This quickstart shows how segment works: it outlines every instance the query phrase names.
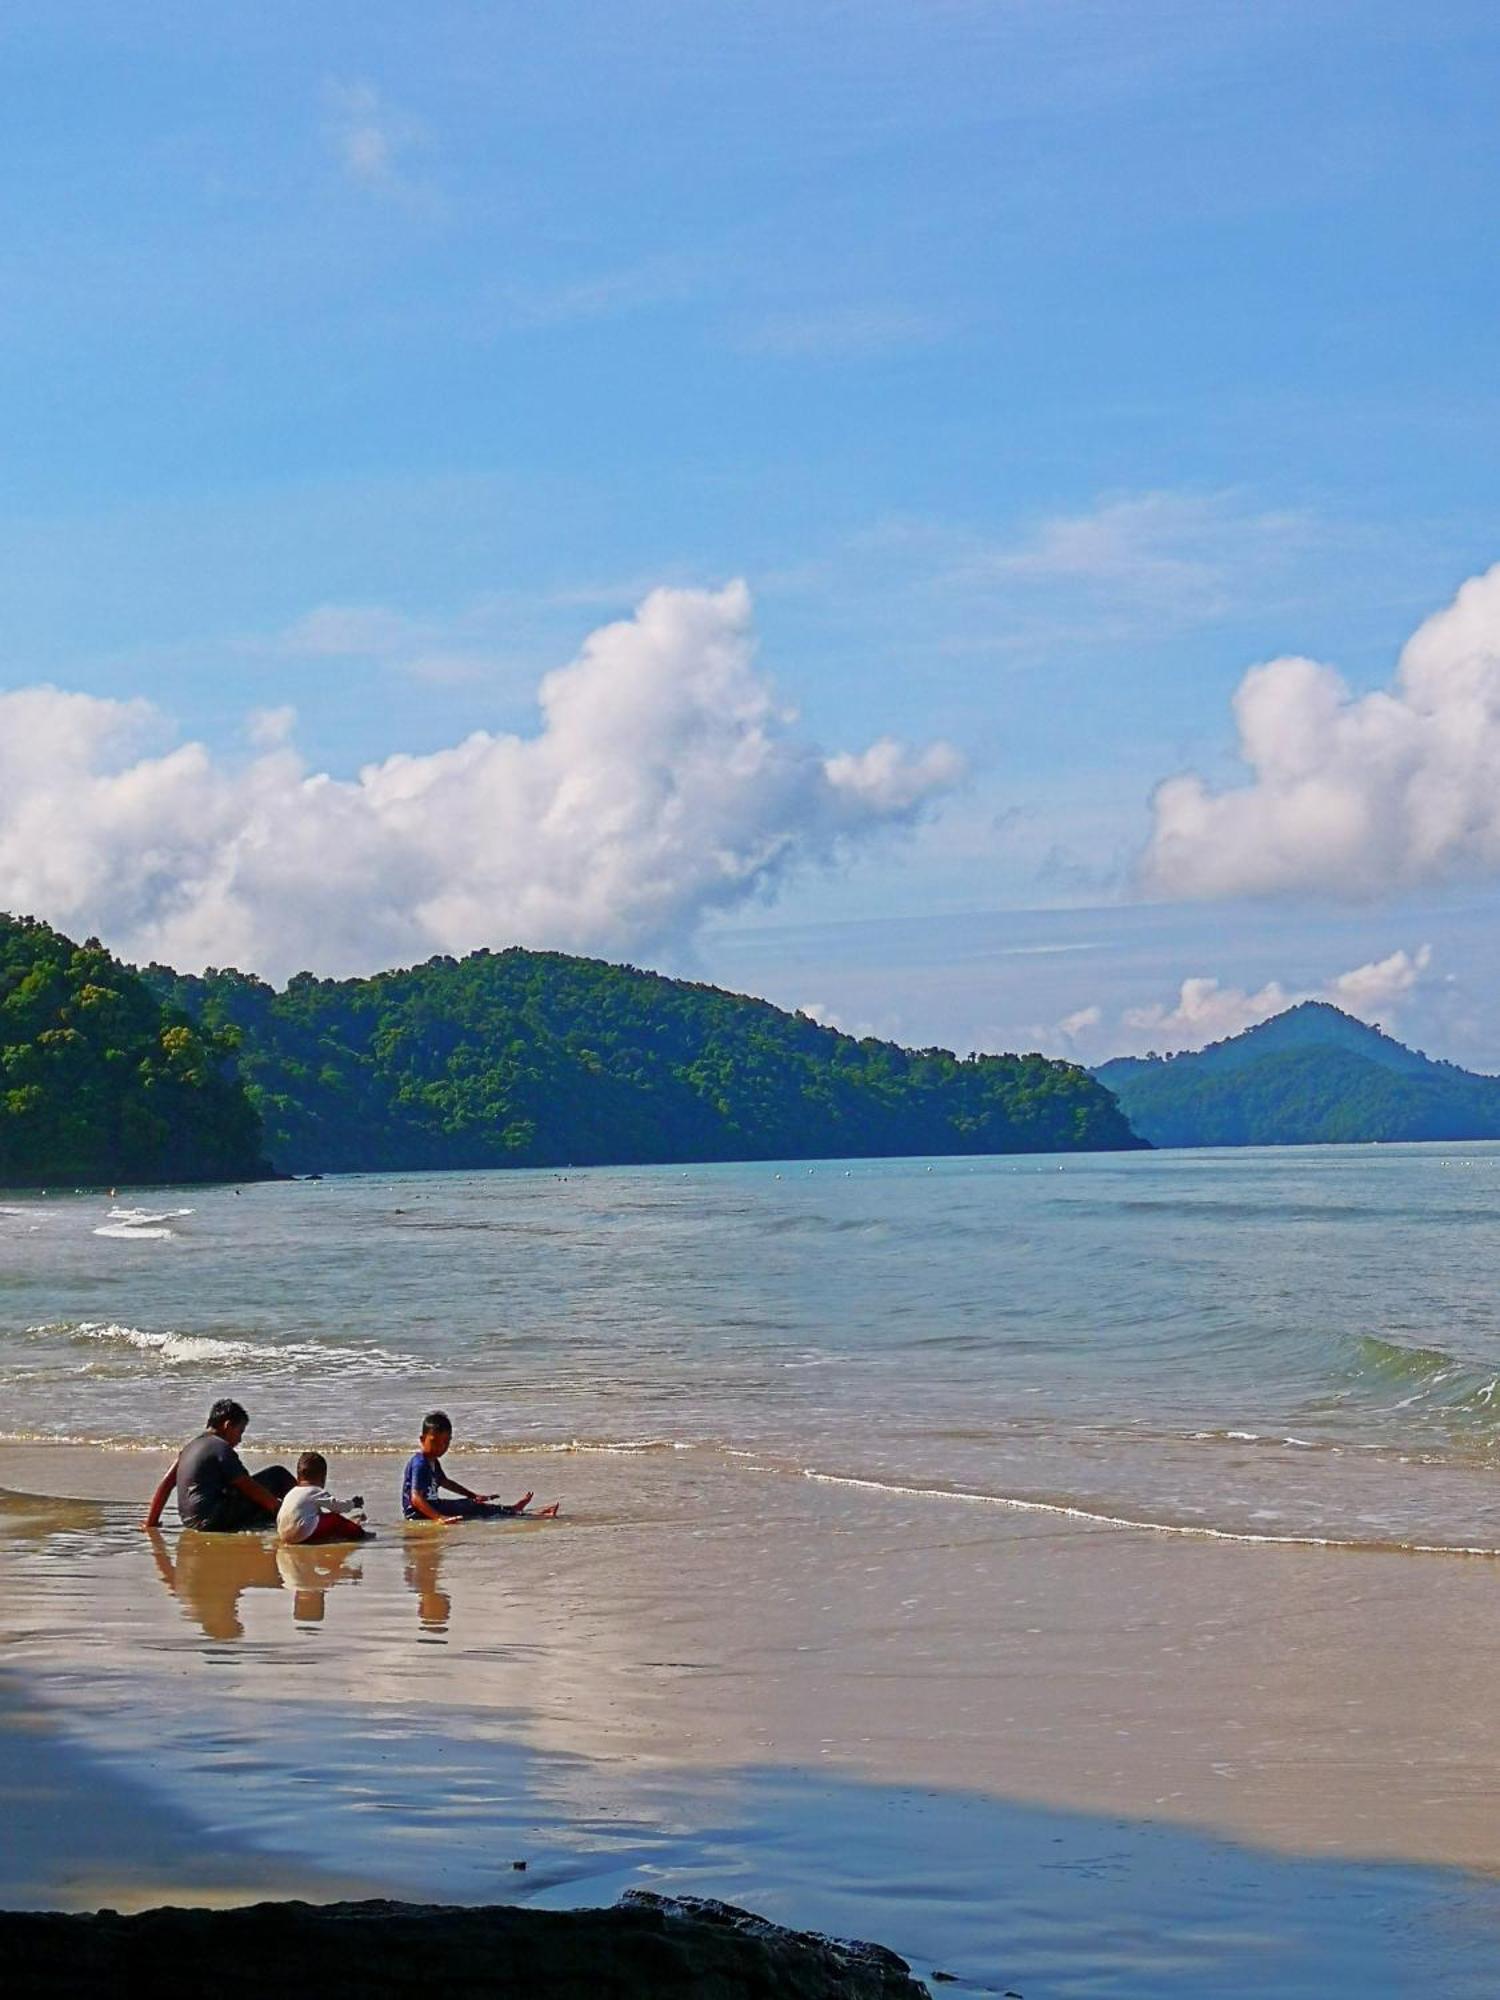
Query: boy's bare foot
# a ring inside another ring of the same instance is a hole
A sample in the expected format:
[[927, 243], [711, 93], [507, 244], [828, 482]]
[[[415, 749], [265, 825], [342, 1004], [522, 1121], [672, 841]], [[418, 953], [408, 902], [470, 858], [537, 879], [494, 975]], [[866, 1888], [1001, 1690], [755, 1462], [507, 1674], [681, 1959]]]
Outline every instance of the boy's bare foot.
[[557, 1518], [560, 1512], [560, 1502], [554, 1502], [547, 1506], [539, 1509], [530, 1517], [534, 1519], [542, 1519]]

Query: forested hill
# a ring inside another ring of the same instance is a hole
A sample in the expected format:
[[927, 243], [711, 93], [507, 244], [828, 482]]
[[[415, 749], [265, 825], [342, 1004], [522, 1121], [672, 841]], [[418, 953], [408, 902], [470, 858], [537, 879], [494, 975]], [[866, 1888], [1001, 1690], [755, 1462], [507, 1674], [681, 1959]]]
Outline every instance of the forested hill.
[[240, 1037], [240, 1069], [265, 1125], [270, 1156], [281, 1170], [365, 1170], [1116, 1149], [1139, 1145], [1109, 1094], [1080, 1068], [1033, 1055], [966, 1058], [849, 1037], [759, 1001], [637, 970], [558, 954], [509, 949], [338, 983], [300, 974], [282, 991], [232, 970], [186, 978], [154, 965], [144, 974], [159, 994], [215, 1031], [233, 1028]]
[[262, 1156], [259, 1119], [231, 1070], [232, 1041], [163, 1005], [161, 997], [92, 939], [81, 946], [33, 919], [0, 915], [0, 1186], [99, 1184], [256, 1178], [270, 1172]]
[[1462, 1140], [1500, 1137], [1500, 1080], [1428, 1058], [1326, 1003], [1307, 1002], [1200, 1052], [1112, 1060], [1093, 1072], [1115, 1095], [1135, 1130], [1155, 1145], [1188, 1147], [1415, 1140]]

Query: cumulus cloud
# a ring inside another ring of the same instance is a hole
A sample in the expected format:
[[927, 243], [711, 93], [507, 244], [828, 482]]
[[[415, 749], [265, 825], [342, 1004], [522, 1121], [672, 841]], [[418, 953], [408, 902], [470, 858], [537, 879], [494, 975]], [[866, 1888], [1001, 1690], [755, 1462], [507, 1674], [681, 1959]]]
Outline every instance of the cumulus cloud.
[[943, 744], [911, 754], [885, 738], [862, 751], [824, 755], [802, 736], [755, 663], [749, 592], [738, 582], [719, 592], [658, 589], [627, 619], [593, 632], [574, 661], [541, 682], [539, 731], [529, 737], [483, 732], [430, 755], [395, 755], [347, 780], [308, 769], [290, 740], [292, 717], [283, 710], [251, 718], [255, 755], [235, 765], [196, 743], [173, 746], [165, 720], [145, 702], [115, 702], [38, 686], [0, 694], [0, 905], [102, 936], [129, 955], [182, 965], [235, 964], [278, 977], [300, 968], [344, 974], [442, 952], [518, 943], [629, 956], [687, 939], [707, 914], [773, 891], [789, 870], [828, 861], [882, 829], [907, 824], [960, 779], [961, 759]]
[[296, 710], [288, 704], [276, 707], [253, 710], [246, 719], [246, 736], [257, 749], [268, 750], [290, 742], [296, 725]]
[[1460, 877], [1492, 876], [1500, 871], [1500, 570], [1500, 565], [1464, 584], [1451, 604], [1422, 624], [1404, 647], [1392, 688], [1357, 696], [1333, 668], [1306, 658], [1283, 657], [1249, 670], [1233, 698], [1240, 752], [1252, 781], [1216, 793], [1195, 773], [1169, 779], [1155, 793], [1153, 833], [1140, 870], [1145, 888], [1164, 897], [1202, 898], [1292, 891], [1367, 898]]
[[1184, 979], [1173, 1005], [1156, 1004], [1124, 1011], [1122, 1025], [1136, 1036], [1175, 1048], [1200, 1046], [1238, 1033], [1294, 1004], [1294, 996], [1274, 979], [1254, 993], [1231, 986], [1225, 988], [1216, 978], [1199, 976]]
[[1321, 996], [1363, 1019], [1378, 1021], [1402, 999], [1416, 988], [1431, 967], [1433, 954], [1430, 946], [1423, 944], [1414, 954], [1400, 949], [1384, 959], [1367, 964], [1339, 975], [1326, 986]]
[[933, 744], [914, 757], [896, 740], [885, 736], [861, 753], [839, 753], [826, 759], [823, 772], [833, 792], [855, 810], [883, 816], [905, 817], [933, 793], [951, 788], [961, 774], [962, 761], [955, 749], [944, 743]]
[[1290, 989], [1275, 979], [1252, 991], [1205, 976], [1184, 978], [1174, 1001], [1126, 1009], [1108, 1025], [1098, 1005], [1078, 1010], [1056, 1024], [1049, 1041], [1085, 1061], [1153, 1048], [1164, 1052], [1197, 1048], [1239, 1033], [1302, 1001], [1323, 999], [1368, 1022], [1388, 1027], [1404, 999], [1413, 994], [1429, 975], [1433, 961], [1432, 947], [1424, 943], [1413, 952], [1401, 948], [1386, 957], [1337, 974], [1316, 988]]
[[1057, 1032], [1068, 1046], [1076, 1046], [1083, 1037], [1100, 1026], [1103, 1018], [1102, 1008], [1096, 1004], [1075, 1011], [1067, 1016], [1059, 1023]]

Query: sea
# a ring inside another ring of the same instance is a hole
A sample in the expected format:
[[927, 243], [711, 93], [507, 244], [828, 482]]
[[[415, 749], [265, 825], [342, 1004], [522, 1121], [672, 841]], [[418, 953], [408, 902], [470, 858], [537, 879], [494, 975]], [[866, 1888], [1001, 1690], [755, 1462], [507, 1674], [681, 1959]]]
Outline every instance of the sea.
[[[1500, 1523], [1500, 1144], [839, 1162], [361, 1177], [150, 1191], [52, 1189], [0, 1198], [0, 1435], [11, 1444], [0, 1505], [0, 1745], [25, 1744], [27, 1826], [0, 1870], [0, 1905], [367, 1893], [576, 1907], [637, 1887], [724, 1897], [782, 1921], [890, 1943], [946, 1992], [1088, 2000], [1491, 1994], [1500, 1989], [1500, 1907], [1490, 1734]], [[238, 1537], [140, 1533], [141, 1506], [159, 1471], [223, 1394], [249, 1407], [251, 1467], [315, 1444], [364, 1481], [378, 1540], [325, 1555]], [[565, 1503], [561, 1521], [405, 1530], [394, 1505], [399, 1461], [431, 1406], [452, 1415], [456, 1474]]]
[[408, 1445], [429, 1405], [452, 1413], [460, 1447], [569, 1453], [715, 1453], [796, 1477], [947, 1501], [1136, 1523], [1170, 1534], [1478, 1553], [1500, 1552], [1500, 1304], [1500, 1145], [1474, 1144], [361, 1176], [127, 1193], [57, 1189], [6, 1197], [0, 1209], [0, 1435], [172, 1448], [199, 1428], [214, 1397], [233, 1393], [252, 1411], [247, 1453]]

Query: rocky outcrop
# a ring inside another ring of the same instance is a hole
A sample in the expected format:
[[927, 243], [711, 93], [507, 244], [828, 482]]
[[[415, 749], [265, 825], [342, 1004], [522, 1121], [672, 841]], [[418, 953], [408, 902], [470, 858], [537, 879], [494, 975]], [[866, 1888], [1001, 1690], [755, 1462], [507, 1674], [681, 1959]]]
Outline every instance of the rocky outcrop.
[[613, 1909], [557, 1912], [517, 1906], [449, 1907], [374, 1901], [317, 1906], [294, 1902], [215, 1910], [164, 1908], [133, 1915], [0, 1912], [0, 1957], [15, 1992], [66, 1996], [176, 1989], [203, 1981], [252, 1986], [258, 1992], [307, 1993], [326, 2000], [439, 1990], [449, 2000], [692, 2000], [926, 2000], [927, 1991], [898, 1956], [882, 1947], [792, 1931], [720, 1902], [629, 1892]]

